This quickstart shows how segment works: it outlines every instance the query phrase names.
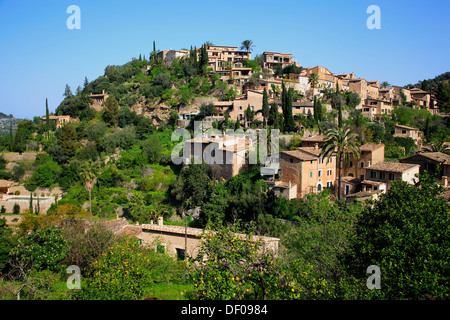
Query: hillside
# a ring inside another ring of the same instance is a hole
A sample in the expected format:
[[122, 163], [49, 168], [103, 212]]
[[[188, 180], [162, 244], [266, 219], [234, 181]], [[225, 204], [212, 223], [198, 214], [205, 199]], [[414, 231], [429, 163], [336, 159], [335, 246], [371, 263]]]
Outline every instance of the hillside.
[[178, 106], [189, 105], [192, 98], [197, 97], [213, 96], [232, 100], [235, 96], [235, 92], [232, 86], [220, 81], [218, 74], [210, 72], [207, 68], [207, 59], [202, 58], [202, 49], [197, 60], [197, 52], [194, 48], [186, 59], [175, 59], [169, 67], [155, 53], [147, 60], [134, 58], [123, 66], [111, 65], [106, 67], [104, 75], [90, 82], [86, 79], [82, 90], [77, 90], [77, 94], [72, 94], [70, 88], [66, 88], [66, 97], [55, 111], [57, 115], [69, 115], [84, 120], [90, 120], [94, 118], [96, 113], [89, 105], [91, 103], [90, 94], [99, 94], [103, 92], [115, 98], [120, 106], [119, 113], [125, 117], [128, 111], [133, 111], [139, 114], [145, 113], [146, 117], [155, 119], [154, 123], [166, 122], [172, 113], [176, 112]]
[[17, 124], [23, 119], [18, 119], [13, 116], [12, 114], [8, 115], [4, 114], [5, 113], [0, 112], [0, 136], [10, 135], [10, 127], [11, 123], [13, 127], [13, 132], [14, 132], [17, 126]]
[[435, 77], [431, 79], [425, 79], [415, 84], [410, 84], [406, 86], [411, 88], [414, 87], [421, 88], [427, 91], [432, 91], [433, 93], [441, 81], [445, 81], [450, 84], [450, 72], [446, 72], [442, 74]]

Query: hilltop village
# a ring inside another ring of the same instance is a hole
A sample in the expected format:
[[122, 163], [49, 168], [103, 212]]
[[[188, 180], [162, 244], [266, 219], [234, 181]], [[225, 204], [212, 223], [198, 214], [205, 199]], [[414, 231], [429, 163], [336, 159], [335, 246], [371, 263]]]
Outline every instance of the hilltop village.
[[[43, 103], [42, 113], [31, 120], [22, 120], [0, 139], [0, 205], [5, 223], [16, 235], [28, 237], [52, 227], [63, 230], [73, 243], [82, 245], [67, 221], [77, 221], [77, 227], [87, 235], [99, 225], [110, 237], [129, 239], [152, 250], [176, 258], [169, 265], [171, 281], [184, 270], [179, 262], [192, 258], [202, 266], [202, 254], [213, 257], [219, 244], [246, 243], [241, 249], [249, 255], [270, 254], [258, 267], [262, 265], [261, 277], [269, 277], [275, 257], [279, 257], [277, 267], [288, 276], [263, 281], [286, 289], [272, 292], [275, 298], [299, 298], [299, 288], [310, 298], [319, 293], [319, 285], [310, 286], [318, 279], [330, 291], [320, 293], [323, 298], [339, 297], [338, 282], [329, 287], [341, 271], [338, 267], [338, 256], [351, 247], [349, 234], [368, 221], [361, 218], [399, 195], [416, 195], [415, 200], [437, 201], [444, 213], [450, 197], [450, 94], [448, 73], [415, 85], [397, 86], [386, 81], [361, 78], [356, 71], [334, 74], [332, 66], [304, 66], [292, 54], [267, 51], [253, 57], [253, 41], [245, 40], [238, 46], [221, 46], [206, 42], [200, 48], [156, 50], [155, 42], [147, 60], [142, 54], [121, 66], [107, 66], [103, 75], [92, 81], [87, 80], [74, 91], [66, 84], [64, 99], [53, 113], [49, 111], [49, 102]], [[82, 291], [80, 298], [91, 298], [102, 292], [94, 271], [103, 272], [93, 261], [107, 257], [104, 245], [94, 260], [94, 253], [64, 252], [59, 261], [76, 259], [90, 270], [91, 291]], [[204, 284], [204, 271], [209, 269], [211, 276], [215, 267], [205, 266], [190, 282], [181, 284], [195, 292], [190, 298], [231, 298]], [[259, 298], [271, 295], [256, 283], [233, 292], [241, 298]], [[250, 282], [256, 263], [233, 272], [233, 281]], [[312, 268], [314, 277], [303, 283], [294, 272], [294, 264], [308, 261], [301, 274]], [[142, 288], [131, 289], [133, 298], [143, 298]], [[429, 194], [422, 194], [425, 186], [433, 186]], [[219, 274], [207, 281], [218, 281]], [[321, 253], [331, 260], [324, 262]], [[134, 245], [126, 244], [133, 253]], [[392, 212], [398, 209], [391, 203]]]

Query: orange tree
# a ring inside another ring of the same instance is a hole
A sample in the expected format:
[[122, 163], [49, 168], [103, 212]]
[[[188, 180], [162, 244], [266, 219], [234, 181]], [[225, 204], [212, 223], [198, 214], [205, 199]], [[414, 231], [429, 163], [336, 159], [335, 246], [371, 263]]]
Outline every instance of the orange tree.
[[107, 250], [103, 253], [101, 257], [92, 263], [86, 276], [81, 290], [78, 294], [78, 298], [90, 300], [134, 300], [141, 299], [146, 289], [155, 282], [167, 282], [172, 280], [181, 278], [182, 272], [184, 271], [182, 262], [176, 262], [170, 257], [156, 252], [139, 245], [137, 239], [129, 238], [124, 238], [117, 241]]
[[282, 299], [293, 299], [300, 298], [302, 288], [292, 275], [283, 273], [275, 254], [268, 250], [263, 250], [263, 244], [261, 240], [250, 233], [245, 235], [236, 233], [239, 227], [235, 225], [231, 227], [219, 227], [214, 231], [206, 231], [203, 236], [204, 240], [196, 258], [192, 260], [192, 267], [190, 274], [194, 287], [192, 291], [187, 293], [187, 298], [203, 300]]

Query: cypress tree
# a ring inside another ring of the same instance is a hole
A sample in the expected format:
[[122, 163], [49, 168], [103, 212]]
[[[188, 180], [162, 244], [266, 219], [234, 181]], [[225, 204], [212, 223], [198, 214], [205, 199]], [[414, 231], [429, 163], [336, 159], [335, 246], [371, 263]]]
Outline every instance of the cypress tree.
[[14, 138], [12, 126], [12, 122], [10, 122], [10, 126], [9, 143], [9, 151], [12, 152], [14, 147]]
[[207, 67], [209, 59], [206, 45], [202, 45], [200, 52], [199, 63], [198, 61], [199, 67], [199, 73], [202, 74], [206, 74]]
[[263, 95], [262, 112], [262, 114], [264, 118], [264, 126], [267, 126], [267, 119], [269, 115], [270, 109], [269, 111], [268, 94], [266, 88], [264, 88]]
[[429, 115], [426, 119], [424, 132], [425, 136], [427, 139], [427, 140], [429, 139], [430, 131], [430, 118]]
[[235, 125], [235, 130], [241, 129], [239, 128], [241, 127], [240, 124], [239, 117], [238, 115]]
[[33, 199], [32, 192], [30, 192], [30, 195], [29, 208], [30, 213], [33, 213], [33, 204], [32, 206]]
[[314, 115], [314, 119], [316, 123], [318, 120], [319, 115], [318, 112], [317, 103], [317, 99], [315, 95], [314, 98], [313, 107]]
[[293, 94], [293, 90], [292, 88], [286, 89], [286, 88], [283, 81], [282, 84], [282, 107], [284, 122], [282, 128], [287, 131], [291, 131], [295, 130], [295, 124], [293, 118], [292, 110]]
[[48, 100], [46, 97], [46, 128], [47, 134], [49, 134], [50, 128], [49, 110], [48, 107]]
[[269, 125], [273, 125], [275, 129], [278, 129], [278, 107], [274, 100], [271, 106], [269, 113], [268, 119], [268, 123]]
[[342, 106], [341, 101], [339, 98], [338, 107], [339, 112], [338, 119], [338, 125], [340, 129], [342, 126]]
[[318, 117], [318, 121], [322, 121], [323, 119], [323, 114], [321, 100], [320, 98], [317, 98], [317, 107]]

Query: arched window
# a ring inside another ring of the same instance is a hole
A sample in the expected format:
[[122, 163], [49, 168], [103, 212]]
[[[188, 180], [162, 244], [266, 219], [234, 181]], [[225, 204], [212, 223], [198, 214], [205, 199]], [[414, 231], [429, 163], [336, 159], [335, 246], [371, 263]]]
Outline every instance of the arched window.
[[321, 192], [323, 188], [322, 183], [318, 183], [317, 186], [317, 193]]

